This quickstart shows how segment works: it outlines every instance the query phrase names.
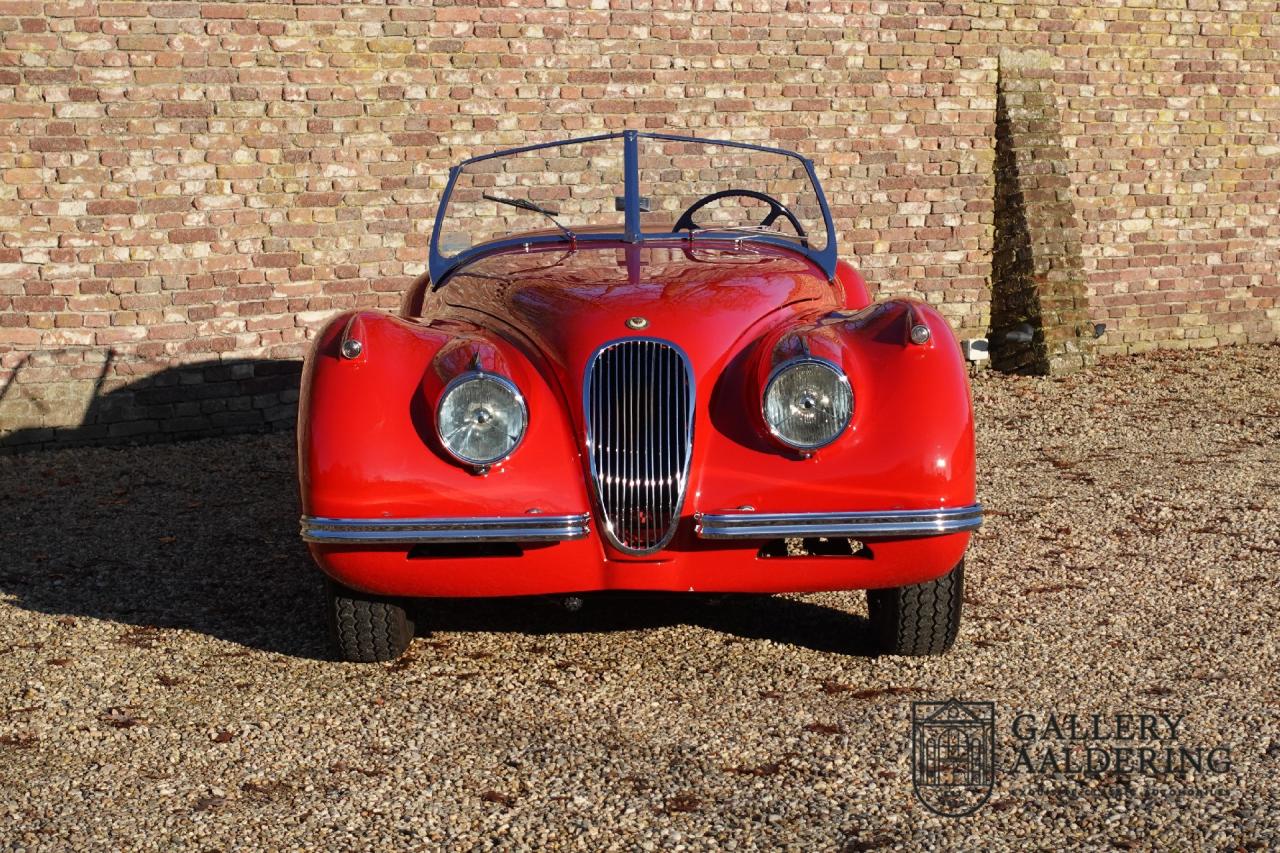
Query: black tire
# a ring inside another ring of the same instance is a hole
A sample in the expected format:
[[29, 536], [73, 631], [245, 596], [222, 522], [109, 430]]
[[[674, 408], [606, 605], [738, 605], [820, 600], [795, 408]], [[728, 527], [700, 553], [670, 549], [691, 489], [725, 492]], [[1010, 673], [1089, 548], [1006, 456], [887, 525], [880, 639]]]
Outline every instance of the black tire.
[[898, 588], [867, 590], [868, 608], [872, 635], [880, 652], [884, 654], [912, 656], [940, 655], [950, 649], [955, 641], [961, 620], [964, 560], [947, 574], [932, 581]]
[[339, 655], [345, 660], [355, 662], [378, 662], [395, 660], [406, 650], [414, 636], [414, 626], [403, 607], [394, 600], [355, 591], [330, 580], [327, 584], [328, 609], [332, 635]]

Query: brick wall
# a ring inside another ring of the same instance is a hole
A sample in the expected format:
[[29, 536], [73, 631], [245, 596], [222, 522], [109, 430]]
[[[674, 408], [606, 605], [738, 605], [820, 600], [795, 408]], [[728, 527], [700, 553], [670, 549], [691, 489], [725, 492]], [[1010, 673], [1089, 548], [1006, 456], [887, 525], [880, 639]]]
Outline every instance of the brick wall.
[[941, 306], [963, 335], [983, 335], [989, 323], [997, 66], [1001, 49], [1046, 49], [1080, 226], [1083, 269], [1092, 319], [1109, 325], [1099, 353], [1274, 339], [1280, 326], [1280, 15], [1274, 0], [1037, 0], [1033, 2], [814, 2], [751, 0], [522, 0], [516, 4], [340, 3], [51, 2], [0, 0], [0, 428], [3, 444], [261, 427], [289, 422], [297, 364], [309, 336], [330, 313], [356, 305], [395, 307], [399, 290], [423, 269], [432, 208], [448, 163], [493, 146], [624, 127], [676, 129], [795, 147], [816, 159], [837, 218], [844, 251], [882, 292], [916, 292]]

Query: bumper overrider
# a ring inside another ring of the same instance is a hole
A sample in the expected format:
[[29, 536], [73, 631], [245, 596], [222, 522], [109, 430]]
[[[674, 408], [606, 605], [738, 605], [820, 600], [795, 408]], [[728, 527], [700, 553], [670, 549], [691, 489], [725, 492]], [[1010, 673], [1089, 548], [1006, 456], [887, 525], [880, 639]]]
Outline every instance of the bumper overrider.
[[[983, 510], [980, 503], [963, 507], [938, 509], [802, 513], [764, 513], [744, 512], [695, 514], [695, 533], [702, 539], [762, 539], [826, 537], [875, 538], [907, 538], [936, 536], [977, 530], [982, 524]], [[400, 544], [487, 542], [552, 542], [579, 539], [589, 535], [590, 513], [571, 515], [534, 515], [487, 517], [421, 518], [341, 518], [302, 516], [301, 535], [305, 541], [318, 543], [391, 545]]]

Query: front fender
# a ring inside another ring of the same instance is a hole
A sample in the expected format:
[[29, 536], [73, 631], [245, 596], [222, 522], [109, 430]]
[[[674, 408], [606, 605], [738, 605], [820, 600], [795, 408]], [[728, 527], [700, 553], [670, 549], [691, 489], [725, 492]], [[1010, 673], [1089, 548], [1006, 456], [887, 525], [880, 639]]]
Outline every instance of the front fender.
[[[698, 474], [695, 511], [713, 514], [749, 506], [762, 513], [922, 509], [970, 506], [976, 502], [973, 420], [966, 369], [955, 338], [944, 318], [926, 304], [897, 298], [856, 312], [839, 311], [813, 317], [765, 336], [721, 378], [728, 391], [712, 401], [708, 437], [693, 468]], [[854, 409], [848, 430], [838, 440], [807, 457], [765, 438], [759, 426], [760, 381], [780, 349], [785, 350], [796, 337], [811, 337], [810, 346], [842, 364], [854, 390]], [[909, 324], [925, 324], [930, 330], [930, 341], [917, 345], [907, 341]]]
[[[447, 320], [426, 324], [371, 311], [339, 315], [320, 333], [307, 360], [302, 381], [298, 429], [300, 491], [304, 515], [335, 518], [517, 516], [534, 510], [551, 515], [581, 514], [590, 510], [576, 441], [560, 398], [519, 349], [503, 338], [470, 324]], [[440, 384], [439, 369], [451, 369], [451, 352], [439, 353], [459, 339], [481, 341], [490, 364], [500, 365], [525, 396], [530, 417], [525, 438], [510, 457], [481, 475], [445, 454], [436, 440], [433, 392]], [[344, 334], [361, 336], [360, 353], [352, 359], [339, 353]]]

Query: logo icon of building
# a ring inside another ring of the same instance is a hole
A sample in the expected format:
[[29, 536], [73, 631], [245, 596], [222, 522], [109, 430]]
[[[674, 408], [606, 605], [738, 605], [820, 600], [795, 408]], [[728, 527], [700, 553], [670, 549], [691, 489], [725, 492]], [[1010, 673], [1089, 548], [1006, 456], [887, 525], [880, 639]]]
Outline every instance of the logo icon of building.
[[951, 699], [945, 701], [912, 702], [912, 769], [913, 785], [917, 795], [926, 808], [939, 815], [957, 817], [971, 814], [987, 801], [993, 789], [995, 774], [995, 711], [993, 702], [964, 702]]

